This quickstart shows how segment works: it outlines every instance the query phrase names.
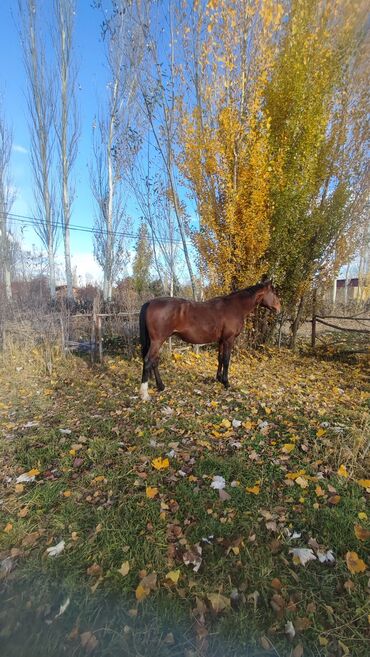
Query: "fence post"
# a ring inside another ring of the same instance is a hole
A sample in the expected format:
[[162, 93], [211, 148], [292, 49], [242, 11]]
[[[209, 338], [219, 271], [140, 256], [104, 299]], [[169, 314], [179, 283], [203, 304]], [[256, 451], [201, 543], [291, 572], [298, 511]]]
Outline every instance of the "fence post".
[[97, 297], [95, 297], [93, 301], [92, 319], [91, 332], [91, 339], [90, 337], [91, 345], [91, 362], [93, 363], [95, 362], [96, 350], [97, 323]]
[[103, 360], [103, 350], [102, 329], [102, 318], [99, 314], [99, 316], [97, 316], [97, 330], [98, 344], [99, 362], [101, 363]]
[[317, 304], [317, 292], [316, 287], [313, 291], [312, 313], [312, 322], [311, 343], [311, 348], [315, 350], [316, 336], [316, 326]]
[[60, 323], [61, 335], [61, 342], [62, 352], [63, 358], [65, 355], [65, 351], [66, 347], [65, 336], [63, 320], [62, 315], [59, 318]]

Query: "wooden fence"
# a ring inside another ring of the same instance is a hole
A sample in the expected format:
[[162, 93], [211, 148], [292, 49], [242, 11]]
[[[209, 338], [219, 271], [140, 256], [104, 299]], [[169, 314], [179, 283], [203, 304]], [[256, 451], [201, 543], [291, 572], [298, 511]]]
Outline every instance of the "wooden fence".
[[365, 325], [361, 328], [357, 328], [352, 326], [340, 326], [326, 320], [340, 320], [341, 323], [352, 322], [358, 323], [359, 325], [363, 322], [370, 322], [370, 318], [366, 317], [352, 316], [342, 316], [330, 315], [324, 316], [316, 314], [313, 314], [312, 318], [311, 347], [315, 350], [317, 333], [317, 323], [321, 324], [339, 331], [352, 332], [362, 334], [370, 334], [370, 325]]

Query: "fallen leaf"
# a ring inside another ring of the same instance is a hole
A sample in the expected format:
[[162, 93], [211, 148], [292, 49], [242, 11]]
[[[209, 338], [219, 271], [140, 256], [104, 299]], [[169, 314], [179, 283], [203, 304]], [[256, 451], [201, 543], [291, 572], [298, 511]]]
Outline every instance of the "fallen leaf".
[[338, 505], [341, 499], [341, 496], [339, 495], [333, 495], [328, 498], [328, 504], [334, 505]]
[[283, 452], [288, 454], [292, 452], [295, 448], [295, 444], [293, 443], [287, 443], [283, 445], [282, 450]]
[[65, 541], [63, 540], [56, 545], [48, 548], [47, 547], [46, 551], [49, 557], [54, 557], [59, 555], [64, 550], [65, 546]]
[[223, 477], [219, 475], [215, 475], [214, 477], [213, 475], [213, 480], [210, 485], [212, 489], [221, 490], [225, 487], [226, 483], [224, 477]]
[[231, 499], [231, 495], [224, 490], [220, 489], [219, 490], [219, 497], [221, 501], [228, 501]]
[[219, 593], [207, 593], [207, 598], [211, 605], [212, 609], [215, 613], [220, 613], [225, 609], [230, 607], [230, 599], [224, 596]]
[[316, 557], [312, 549], [306, 548], [293, 548], [289, 550], [289, 553], [293, 555], [293, 562], [296, 564], [306, 565], [308, 563], [312, 560], [316, 560]]
[[354, 531], [356, 536], [359, 540], [364, 541], [370, 538], [370, 530], [369, 530], [365, 528], [360, 525], [356, 524], [354, 527]]
[[180, 570], [177, 570], [173, 571], [169, 571], [166, 575], [166, 579], [171, 581], [175, 584], [177, 584], [181, 573], [180, 574]]
[[345, 465], [343, 464], [341, 464], [337, 472], [338, 475], [345, 478], [349, 478], [347, 477], [349, 476]]
[[292, 657], [302, 657], [304, 653], [303, 645], [300, 643], [296, 645], [292, 652]]
[[146, 489], [146, 497], [150, 499], [153, 499], [158, 493], [158, 489], [157, 487], [153, 487], [147, 486]]
[[118, 571], [123, 577], [127, 576], [130, 570], [130, 566], [129, 561], [124, 561]]
[[258, 495], [260, 492], [260, 486], [257, 484], [251, 487], [246, 487], [246, 492], [256, 495]]
[[60, 607], [59, 612], [55, 615], [55, 619], [59, 617], [65, 612], [68, 607], [70, 603], [70, 598], [68, 597], [65, 601], [65, 602], [60, 605]]
[[95, 650], [99, 643], [95, 636], [92, 632], [87, 631], [87, 632], [82, 633], [80, 636], [80, 641], [82, 646], [86, 651], [89, 654], [93, 652]]
[[9, 522], [8, 522], [4, 528], [4, 532], [9, 533], [11, 532], [13, 528], [13, 524]]
[[96, 563], [95, 563], [88, 567], [86, 571], [88, 575], [93, 576], [100, 576], [102, 573], [102, 569], [100, 565]]
[[349, 570], [352, 574], [360, 573], [365, 571], [367, 567], [366, 563], [360, 558], [356, 552], [348, 551], [345, 556], [347, 566]]
[[152, 465], [156, 470], [167, 469], [169, 466], [169, 460], [170, 459], [166, 458], [159, 457], [152, 460]]
[[152, 590], [155, 590], [157, 582], [157, 574], [153, 572], [150, 574], [143, 577], [137, 587], [135, 592], [136, 598], [139, 602], [145, 599], [149, 595]]
[[29, 511], [28, 507], [22, 507], [19, 512], [18, 515], [19, 517], [23, 518], [27, 516]]
[[317, 550], [316, 554], [320, 563], [333, 563], [335, 562], [335, 558], [333, 552], [330, 550], [325, 551], [323, 550]]
[[24, 490], [24, 485], [21, 483], [17, 483], [15, 486], [15, 492], [18, 494], [23, 492]]
[[26, 535], [22, 541], [22, 546], [25, 547], [30, 547], [34, 545], [40, 536], [40, 531], [30, 532], [27, 536]]
[[202, 562], [202, 549], [200, 545], [196, 544], [192, 549], [188, 549], [183, 555], [183, 560], [186, 565], [194, 565], [193, 571], [198, 572]]
[[287, 634], [288, 638], [292, 640], [295, 636], [296, 632], [293, 624], [292, 621], [288, 620], [285, 625], [285, 633]]
[[369, 490], [370, 492], [370, 479], [359, 479], [361, 480], [357, 480], [358, 485], [359, 485], [364, 488]]
[[308, 480], [301, 476], [299, 476], [295, 479], [295, 483], [304, 489], [308, 487]]

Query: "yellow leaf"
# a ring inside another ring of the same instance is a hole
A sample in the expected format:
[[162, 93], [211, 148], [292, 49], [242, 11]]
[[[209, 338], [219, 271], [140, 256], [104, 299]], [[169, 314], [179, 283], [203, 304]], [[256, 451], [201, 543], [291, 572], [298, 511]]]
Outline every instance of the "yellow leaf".
[[348, 478], [348, 473], [344, 464], [341, 464], [337, 472], [338, 475], [345, 478]]
[[96, 484], [104, 481], [105, 479], [106, 478], [102, 475], [98, 475], [100, 476], [97, 476], [93, 479], [91, 483]]
[[359, 519], [362, 520], [366, 520], [368, 517], [366, 513], [364, 512], [359, 512], [358, 515]]
[[72, 494], [70, 490], [67, 490], [63, 492], [63, 496], [67, 498], [71, 496], [71, 494]]
[[24, 490], [24, 485], [20, 483], [19, 483], [15, 485], [15, 492], [18, 493], [22, 493]]
[[319, 438], [323, 436], [326, 432], [325, 429], [321, 428], [320, 427], [316, 433], [316, 436]]
[[40, 472], [37, 468], [33, 468], [25, 474], [31, 477], [32, 476], [37, 476], [41, 473]]
[[215, 401], [211, 401], [210, 403], [210, 407], [211, 406], [215, 408], [218, 406], [219, 402]]
[[325, 492], [322, 488], [321, 486], [317, 485], [315, 488], [315, 493], [318, 497], [325, 496]]
[[29, 509], [26, 507], [24, 507], [19, 511], [18, 516], [22, 518], [26, 517], [28, 514]]
[[254, 424], [250, 421], [246, 421], [244, 422], [243, 422], [242, 426], [247, 430], [248, 430], [252, 429], [253, 425]]
[[253, 493], [251, 494], [258, 495], [260, 492], [260, 486], [256, 484], [257, 485], [255, 485], [251, 487], [246, 487], [246, 492]]
[[176, 570], [174, 571], [169, 571], [166, 575], [166, 579], [172, 580], [171, 581], [175, 584], [177, 584], [181, 573], [180, 574], [180, 570]]
[[320, 646], [327, 646], [329, 642], [327, 638], [322, 636], [319, 636], [319, 642]]
[[360, 558], [356, 552], [348, 551], [345, 556], [347, 567], [352, 574], [363, 572], [365, 571], [367, 567], [365, 562]]
[[121, 575], [125, 577], [129, 573], [130, 569], [130, 566], [129, 561], [124, 561], [121, 566], [118, 570], [118, 571]]
[[295, 446], [295, 444], [293, 443], [288, 443], [283, 445], [282, 450], [283, 452], [288, 454], [294, 450]]
[[226, 428], [230, 428], [231, 426], [231, 422], [227, 419], [226, 418], [222, 420], [221, 425]]
[[4, 529], [4, 532], [9, 533], [12, 531], [13, 527], [12, 523], [7, 523], [7, 524]]
[[146, 486], [146, 494], [147, 498], [152, 499], [158, 494], [158, 488], [156, 487], [152, 487], [148, 486], [147, 488]]
[[166, 458], [159, 457], [152, 460], [152, 465], [156, 470], [167, 469], [169, 466], [169, 460], [170, 459]]
[[76, 455], [76, 451], [75, 449], [71, 449], [70, 448], [69, 453], [71, 456], [75, 456]]
[[370, 530], [364, 528], [360, 525], [356, 524], [354, 527], [354, 532], [356, 536], [359, 540], [364, 541], [370, 538]]
[[295, 480], [300, 476], [305, 474], [305, 470], [303, 469], [297, 472], [287, 473], [286, 478], [294, 481]]
[[370, 479], [359, 479], [361, 480], [357, 480], [357, 482], [360, 486], [365, 488], [366, 489], [370, 489]]
[[299, 476], [295, 479], [295, 483], [299, 485], [302, 488], [307, 488], [308, 486], [308, 480], [301, 476]]

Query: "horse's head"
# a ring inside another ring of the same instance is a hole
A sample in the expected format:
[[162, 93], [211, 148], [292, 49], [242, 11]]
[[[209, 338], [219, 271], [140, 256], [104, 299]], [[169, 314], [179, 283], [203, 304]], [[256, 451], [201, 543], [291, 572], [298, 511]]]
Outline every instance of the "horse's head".
[[261, 296], [260, 305], [261, 305], [271, 310], [273, 310], [278, 314], [281, 310], [281, 306], [280, 301], [271, 281], [266, 281], [261, 291], [264, 294]]

